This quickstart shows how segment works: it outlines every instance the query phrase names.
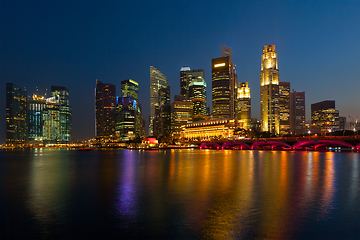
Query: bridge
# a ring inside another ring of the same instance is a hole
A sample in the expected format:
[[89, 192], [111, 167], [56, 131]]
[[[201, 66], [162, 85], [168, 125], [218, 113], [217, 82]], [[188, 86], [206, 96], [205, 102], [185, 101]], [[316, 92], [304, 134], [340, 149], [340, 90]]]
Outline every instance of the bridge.
[[316, 151], [333, 149], [336, 150], [345, 150], [360, 151], [360, 136], [348, 137], [326, 137], [316, 138], [312, 137], [302, 138], [282, 138], [260, 139], [227, 140], [205, 141], [187, 141], [190, 143], [198, 145], [200, 149], [212, 149], [223, 150], [227, 149], [236, 150], [312, 150]]

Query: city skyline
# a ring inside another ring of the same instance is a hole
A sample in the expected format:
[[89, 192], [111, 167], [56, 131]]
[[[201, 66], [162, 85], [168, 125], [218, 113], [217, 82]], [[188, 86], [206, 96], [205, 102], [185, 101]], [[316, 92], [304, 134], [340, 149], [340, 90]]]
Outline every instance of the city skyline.
[[[139, 83], [139, 94], [147, 127], [150, 108], [147, 104], [150, 98], [149, 87], [149, 66], [153, 66], [160, 70], [169, 80], [171, 88], [171, 101], [180, 94], [179, 71], [182, 66], [189, 66], [193, 69], [204, 69], [206, 85], [211, 89], [211, 59], [219, 57], [222, 44], [232, 48], [232, 56], [238, 75], [238, 82], [248, 82], [251, 90], [252, 104], [252, 117], [260, 119], [260, 97], [259, 74], [261, 61], [260, 56], [264, 45], [276, 45], [280, 75], [280, 81], [291, 82], [291, 90], [306, 92], [306, 122], [310, 121], [310, 104], [326, 100], [334, 100], [341, 116], [360, 117], [358, 90], [360, 85], [357, 73], [360, 31], [356, 31], [358, 27], [359, 17], [356, 13], [360, 10], [360, 4], [355, 2], [333, 2], [329, 4], [308, 2], [294, 4], [277, 2], [270, 7], [269, 13], [261, 9], [263, 3], [237, 3], [230, 7], [218, 6], [213, 1], [202, 12], [195, 16], [195, 9], [186, 9], [184, 17], [179, 14], [185, 7], [172, 3], [164, 5], [159, 2], [151, 6], [144, 3], [139, 9], [140, 13], [137, 20], [127, 26], [120, 21], [129, 15], [117, 16], [111, 8], [120, 9], [120, 4], [92, 2], [85, 6], [79, 2], [74, 4], [37, 2], [36, 6], [30, 3], [24, 2], [20, 5], [1, 0], [0, 29], [2, 36], [0, 44], [1, 60], [0, 79], [5, 94], [5, 82], [10, 82], [27, 89], [28, 96], [34, 93], [36, 88], [53, 85], [64, 86], [69, 89], [73, 115], [73, 135], [75, 139], [85, 140], [95, 136], [94, 127], [94, 98], [95, 80], [115, 84], [119, 93], [121, 80], [133, 79]], [[5, 98], [4, 94], [0, 102], [2, 113], [1, 121], [0, 142], [5, 142]], [[262, 16], [279, 15], [270, 19], [268, 23], [277, 27], [268, 29], [256, 19]], [[149, 17], [149, 22], [144, 22], [150, 11], [161, 5], [161, 18]], [[98, 17], [109, 15], [95, 24], [96, 19], [90, 19], [99, 11]], [[129, 32], [135, 35], [126, 40], [122, 37], [122, 32]], [[207, 90], [207, 105], [211, 107], [211, 91]], [[136, 4], [126, 2], [125, 6], [133, 10]], [[72, 16], [81, 11], [84, 20]], [[114, 21], [113, 27], [101, 28]], [[179, 9], [171, 16], [169, 12], [174, 9]], [[231, 21], [235, 22], [226, 27], [223, 25]], [[144, 35], [149, 35], [146, 41], [141, 39]], [[92, 120], [84, 122], [82, 116]], [[137, 32], [131, 29], [138, 27]], [[70, 15], [70, 19], [63, 17]]]

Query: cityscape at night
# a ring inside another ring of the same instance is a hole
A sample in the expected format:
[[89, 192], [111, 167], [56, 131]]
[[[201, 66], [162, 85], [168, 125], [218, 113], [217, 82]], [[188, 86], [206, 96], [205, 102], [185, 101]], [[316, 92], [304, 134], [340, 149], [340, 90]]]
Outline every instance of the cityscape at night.
[[199, 1], [96, 1], [0, 0], [0, 83], [3, 88], [0, 119], [0, 235], [7, 239], [294, 239], [356, 239], [360, 234], [360, 94], [359, 67], [360, 43], [360, 2], [356, 1]]

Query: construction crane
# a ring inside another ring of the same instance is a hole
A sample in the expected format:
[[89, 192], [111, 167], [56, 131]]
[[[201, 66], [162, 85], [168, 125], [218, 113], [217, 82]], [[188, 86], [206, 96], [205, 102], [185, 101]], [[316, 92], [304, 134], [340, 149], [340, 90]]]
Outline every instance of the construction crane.
[[[357, 117], [355, 122], [354, 120], [350, 115], [349, 117], [351, 121], [350, 123], [354, 124], [353, 125], [353, 131], [357, 131], [359, 127], [358, 117]], [[350, 128], [350, 125], [349, 126]]]

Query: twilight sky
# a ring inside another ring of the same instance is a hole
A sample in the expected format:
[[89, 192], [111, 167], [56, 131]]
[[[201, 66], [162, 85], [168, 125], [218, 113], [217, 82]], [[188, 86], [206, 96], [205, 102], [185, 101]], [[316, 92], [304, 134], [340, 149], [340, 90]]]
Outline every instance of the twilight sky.
[[150, 95], [149, 90], [149, 68], [152, 64], [167, 76], [171, 89], [172, 101], [174, 95], [179, 93], [179, 70], [184, 65], [205, 70], [205, 79], [208, 85], [208, 106], [211, 106], [211, 58], [221, 57], [221, 45], [232, 47], [234, 61], [238, 75], [238, 82], [249, 82], [252, 100], [252, 117], [260, 118], [260, 61], [263, 45], [275, 44], [280, 72], [280, 81], [289, 81], [293, 90], [306, 92], [306, 120], [311, 119], [310, 108], [312, 103], [327, 100], [334, 100], [341, 116], [360, 117], [360, 1], [212, 1], [208, 0], [178, 1], [62, 1], [58, 0], [38, 1], [0, 1], [0, 84], [2, 91], [0, 98], [0, 143], [5, 142], [5, 82], [12, 82], [20, 87], [24, 86], [31, 96], [37, 88], [50, 91], [51, 85], [66, 86], [70, 92], [70, 104], [73, 109], [73, 135], [75, 139], [86, 140], [94, 136], [94, 97], [95, 79], [117, 85], [117, 96], [120, 92], [120, 83], [122, 79], [134, 79], [140, 83], [139, 93], [145, 119], [148, 125]]

